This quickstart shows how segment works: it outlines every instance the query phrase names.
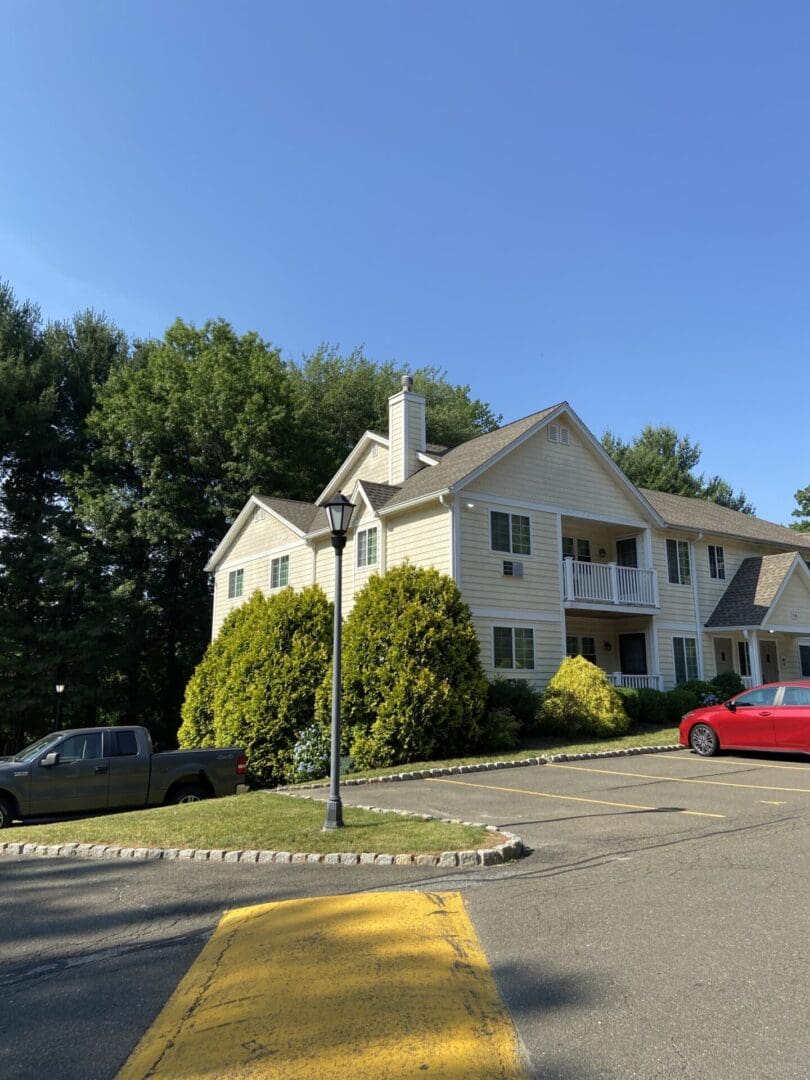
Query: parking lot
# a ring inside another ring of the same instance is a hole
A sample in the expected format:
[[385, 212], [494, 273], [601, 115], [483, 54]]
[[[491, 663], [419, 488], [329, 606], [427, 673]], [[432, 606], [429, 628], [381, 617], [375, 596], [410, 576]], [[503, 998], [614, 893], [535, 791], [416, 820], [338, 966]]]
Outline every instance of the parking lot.
[[[706, 760], [684, 751], [565, 762], [413, 781], [342, 788], [344, 802], [399, 808], [502, 825], [518, 833], [533, 850], [527, 858], [500, 866], [454, 869], [135, 862], [8, 857], [0, 861], [0, 983], [6, 994], [0, 1056], [0, 1075], [33, 1078], [110, 1080], [194, 958], [226, 909], [273, 900], [407, 889], [461, 892], [530, 1062], [531, 1074], [544, 1080], [801, 1079], [808, 1077], [806, 1031], [810, 960], [807, 919], [810, 884], [810, 763], [799, 757], [734, 754]], [[88, 1062], [85, 1039], [92, 1032], [93, 1052]]]

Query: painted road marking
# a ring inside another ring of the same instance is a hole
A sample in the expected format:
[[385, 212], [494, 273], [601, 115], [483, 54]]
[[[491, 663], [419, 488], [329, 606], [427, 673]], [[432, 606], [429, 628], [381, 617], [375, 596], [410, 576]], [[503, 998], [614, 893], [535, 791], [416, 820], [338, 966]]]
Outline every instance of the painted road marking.
[[639, 773], [628, 771], [587, 767], [554, 763], [549, 763], [546, 767], [553, 769], [562, 769], [600, 774], [614, 775], [632, 777], [638, 779], [648, 779], [659, 780], [669, 783], [680, 783], [730, 787], [752, 790], [759, 790], [810, 794], [810, 788], [794, 788], [769, 785], [756, 785], [704, 779], [686, 778]]
[[759, 800], [761, 804], [779, 806], [787, 805], [788, 804], [784, 801]]
[[[476, 783], [431, 777], [429, 782], [451, 784], [476, 788], [527, 795], [536, 797], [593, 804], [633, 810], [652, 811], [659, 811], [661, 807], [618, 802], [553, 793], [540, 792], [482, 783]], [[676, 810], [680, 814], [724, 819], [726, 815], [686, 810]]]
[[419, 1077], [525, 1080], [514, 1030], [459, 892], [392, 892], [324, 897], [266, 904], [227, 912], [203, 950], [118, 1075], [117, 1080], [243, 1080], [257, 1078], [316, 1080], [338, 1077], [366, 1080]]
[[739, 759], [723, 759], [715, 756], [708, 758], [695, 755], [685, 759], [681, 756], [669, 757], [663, 753], [657, 760], [669, 763], [687, 760], [692, 763], [702, 762], [702, 767], [723, 765], [739, 769], [740, 767], [749, 768], [765, 768], [798, 771], [810, 773], [810, 765], [794, 765]]

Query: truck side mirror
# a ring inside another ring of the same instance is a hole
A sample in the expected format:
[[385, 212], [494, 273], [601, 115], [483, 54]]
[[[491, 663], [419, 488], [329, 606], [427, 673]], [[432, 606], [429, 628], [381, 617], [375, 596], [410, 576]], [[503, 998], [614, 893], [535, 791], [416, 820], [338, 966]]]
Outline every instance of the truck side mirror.
[[47, 753], [41, 760], [39, 764], [43, 767], [51, 767], [59, 764], [59, 753], [54, 751]]

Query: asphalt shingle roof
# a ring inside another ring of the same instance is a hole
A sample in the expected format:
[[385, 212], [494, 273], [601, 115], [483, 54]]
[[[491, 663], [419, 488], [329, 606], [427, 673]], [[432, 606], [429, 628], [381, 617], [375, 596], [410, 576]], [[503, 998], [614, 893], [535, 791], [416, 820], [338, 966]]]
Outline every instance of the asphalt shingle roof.
[[397, 494], [401, 491], [400, 487], [363, 480], [359, 481], [367, 495], [375, 512], [384, 506]]
[[307, 533], [313, 528], [319, 515], [324, 513], [324, 525], [325, 523], [325, 514], [322, 508], [309, 503], [281, 498], [258, 495], [256, 497], [265, 507], [273, 510], [303, 532]]
[[708, 628], [715, 627], [760, 626], [771, 607], [778, 591], [796, 558], [795, 551], [767, 556], [751, 557], [744, 559], [706, 624]]
[[692, 531], [696, 530], [788, 546], [794, 550], [810, 548], [810, 534], [798, 532], [787, 527], [730, 509], [709, 501], [641, 488], [641, 492], [670, 526], [683, 528]]

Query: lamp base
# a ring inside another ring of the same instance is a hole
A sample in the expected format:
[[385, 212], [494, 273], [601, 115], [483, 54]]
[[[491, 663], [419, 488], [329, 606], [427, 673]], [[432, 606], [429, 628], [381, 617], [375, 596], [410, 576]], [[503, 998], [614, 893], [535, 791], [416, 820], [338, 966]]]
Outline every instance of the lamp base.
[[342, 802], [340, 797], [335, 798], [331, 797], [327, 801], [327, 805], [326, 818], [323, 827], [323, 831], [332, 830], [344, 827], [342, 812]]

